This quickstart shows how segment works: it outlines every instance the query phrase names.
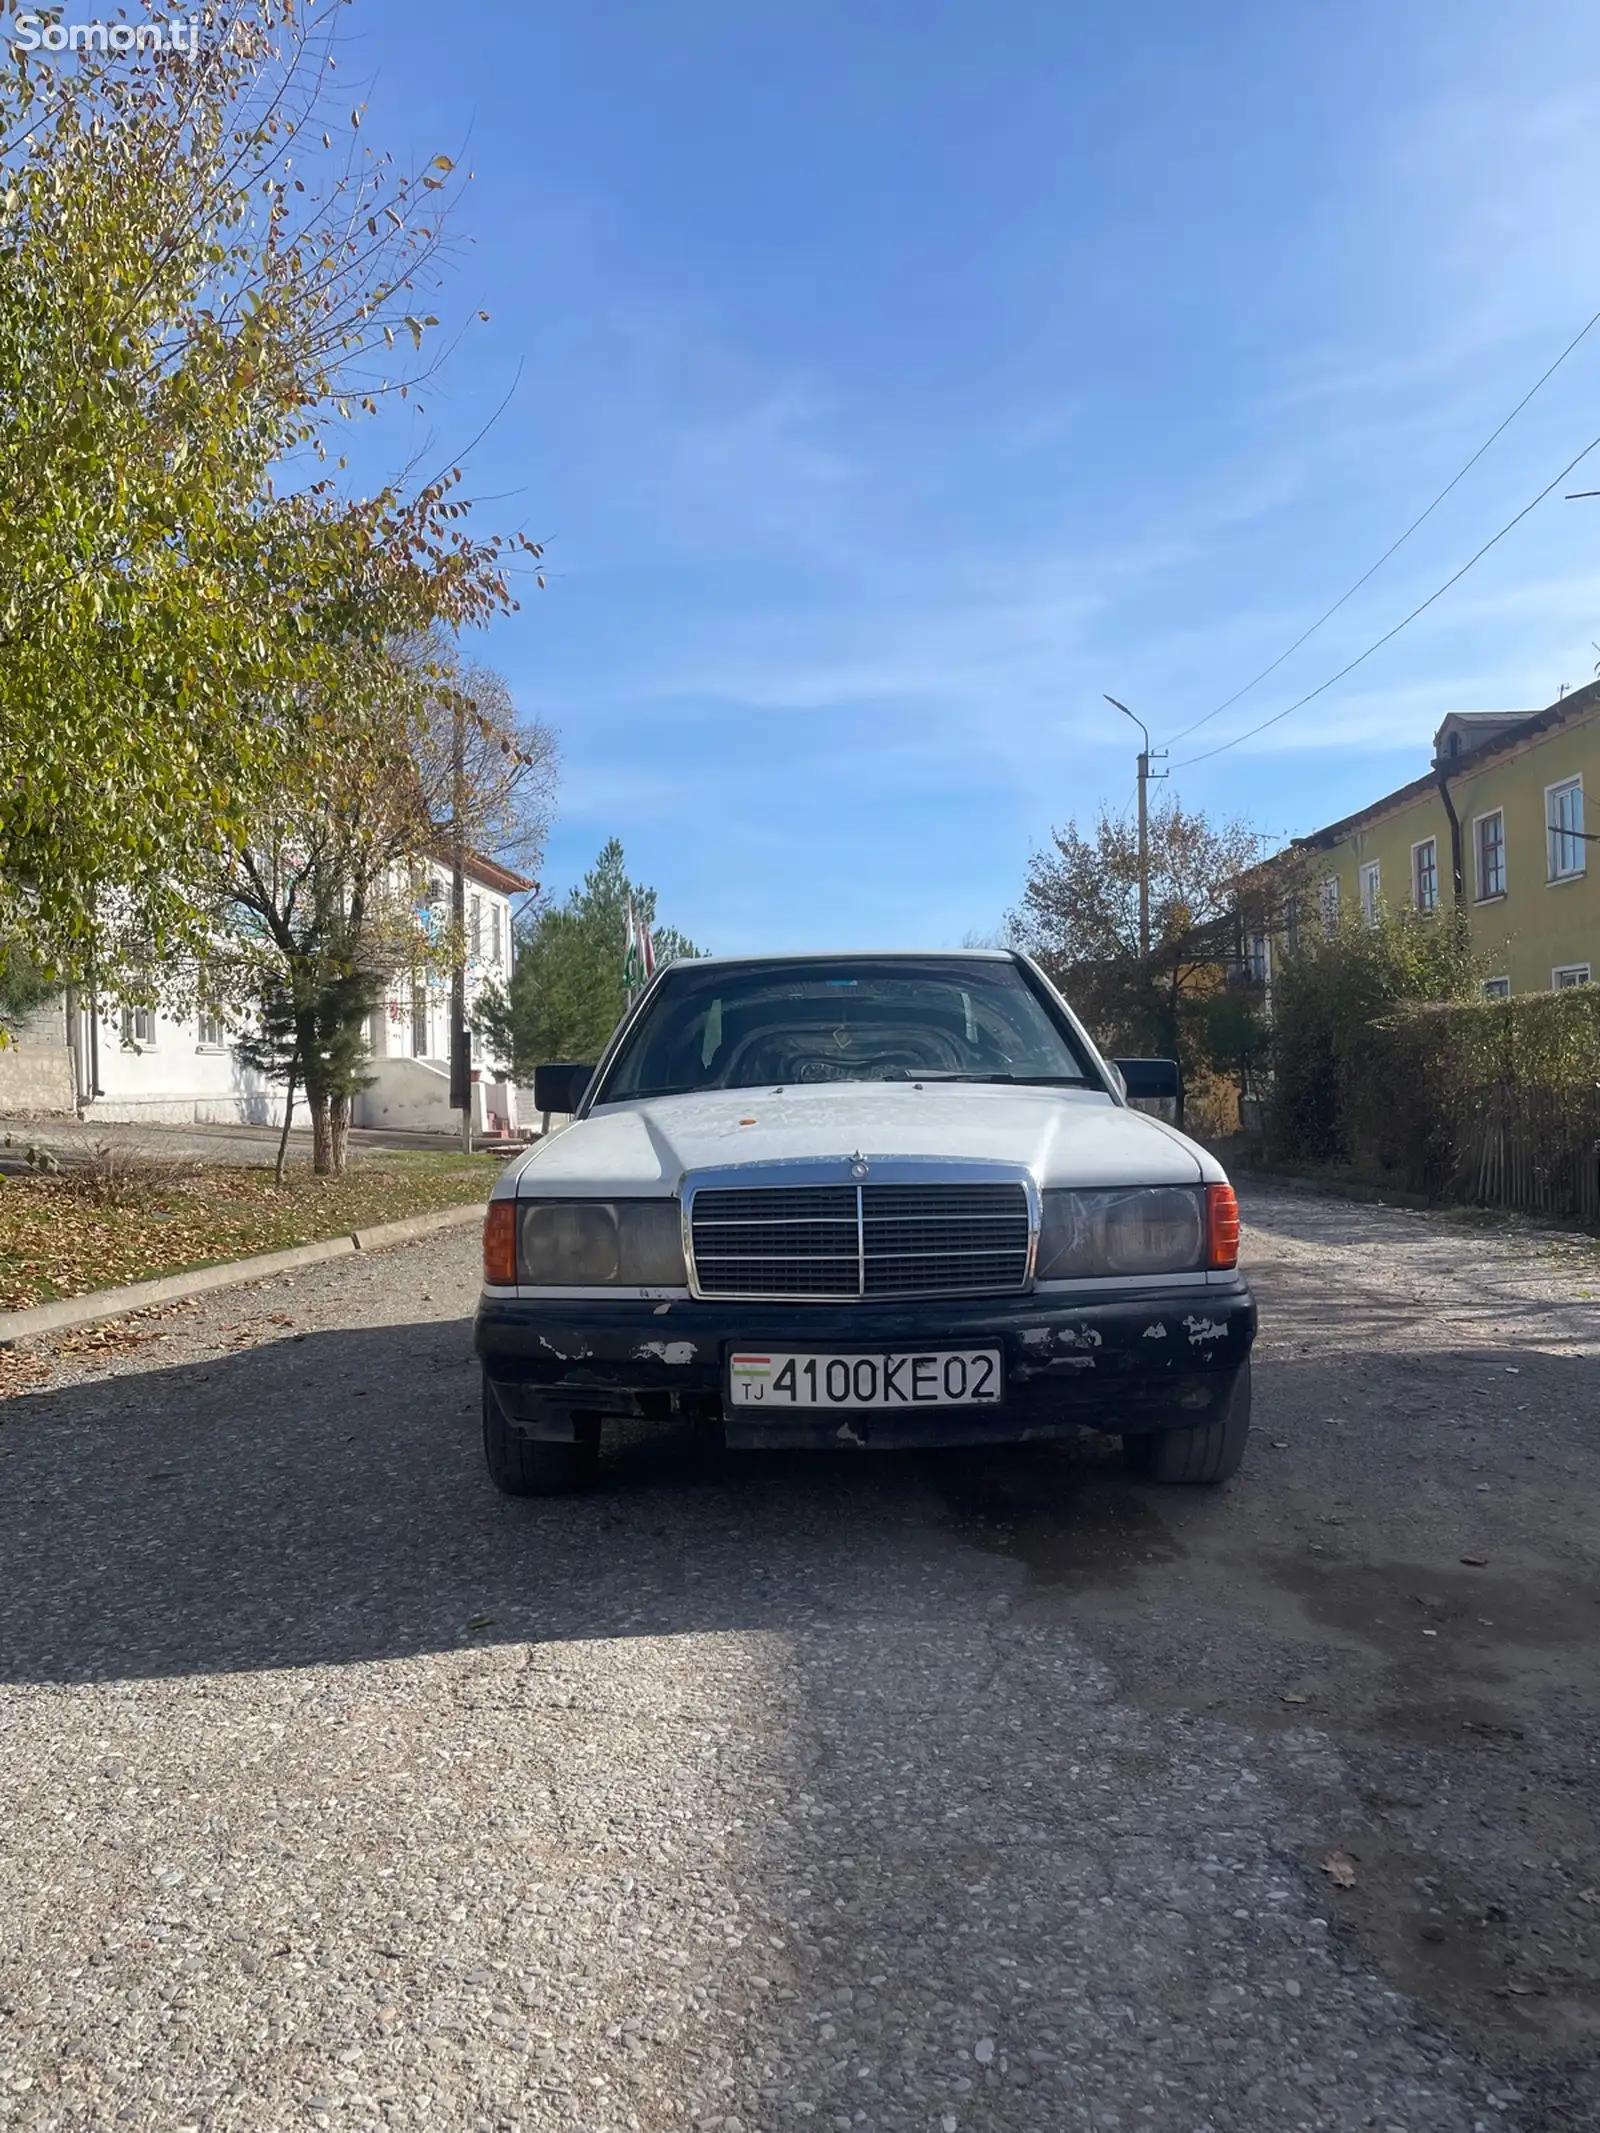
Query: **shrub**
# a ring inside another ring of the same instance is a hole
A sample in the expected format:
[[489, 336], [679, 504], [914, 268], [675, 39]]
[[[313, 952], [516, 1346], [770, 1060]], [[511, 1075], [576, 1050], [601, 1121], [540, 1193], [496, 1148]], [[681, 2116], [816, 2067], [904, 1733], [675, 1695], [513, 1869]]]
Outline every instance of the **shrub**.
[[1379, 1024], [1373, 1033], [1370, 1075], [1351, 1096], [1351, 1117], [1358, 1121], [1353, 1153], [1358, 1164], [1429, 1194], [1592, 1220], [1600, 1209], [1595, 1143], [1600, 1122], [1600, 990], [1584, 987], [1554, 993], [1405, 1010]]
[[137, 1208], [157, 1203], [173, 1191], [190, 1189], [205, 1176], [205, 1166], [198, 1161], [148, 1152], [126, 1142], [96, 1140], [81, 1132], [58, 1135], [54, 1150], [39, 1167], [50, 1172], [51, 1191], [63, 1199], [99, 1206]]
[[1474, 960], [1458, 928], [1404, 914], [1341, 927], [1288, 964], [1276, 986], [1275, 1078], [1268, 1118], [1268, 1149], [1276, 1157], [1337, 1164], [1418, 1193], [1589, 1221], [1600, 1219], [1600, 989], [1589, 988], [1484, 1000]]
[[1375, 925], [1352, 915], [1327, 934], [1311, 937], [1285, 962], [1273, 988], [1273, 1088], [1267, 1116], [1268, 1149], [1280, 1158], [1349, 1163], [1376, 1138], [1387, 1139], [1384, 1078], [1391, 1069], [1389, 1036], [1379, 1027], [1398, 1010], [1417, 1003], [1464, 1002], [1480, 994], [1482, 973], [1462, 927], [1450, 917], [1423, 916], [1409, 909], [1381, 913]]

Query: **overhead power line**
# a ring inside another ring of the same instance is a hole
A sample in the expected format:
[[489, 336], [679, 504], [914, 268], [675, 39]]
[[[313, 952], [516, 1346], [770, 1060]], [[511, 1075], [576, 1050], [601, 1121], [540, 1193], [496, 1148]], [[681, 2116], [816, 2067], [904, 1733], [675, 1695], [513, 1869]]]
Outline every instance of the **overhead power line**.
[[1423, 510], [1360, 577], [1289, 645], [1286, 650], [1223, 702], [1172, 737], [1172, 744], [1182, 740], [1233, 706], [1279, 668], [1368, 583], [1453, 491], [1600, 321], [1598, 310], [1569, 342], [1505, 418]]
[[1559, 486], [1600, 444], [1600, 436], [1596, 436], [1539, 493], [1489, 539], [1456, 572], [1410, 612], [1331, 676], [1277, 713], [1218, 746], [1173, 766], [1176, 770], [1204, 762], [1269, 729], [1332, 688], [1434, 604]]

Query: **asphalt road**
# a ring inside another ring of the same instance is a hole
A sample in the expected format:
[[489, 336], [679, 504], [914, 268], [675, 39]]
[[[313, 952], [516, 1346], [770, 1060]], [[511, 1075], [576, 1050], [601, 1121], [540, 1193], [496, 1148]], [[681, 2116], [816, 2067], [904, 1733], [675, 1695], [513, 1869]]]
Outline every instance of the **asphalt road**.
[[491, 2129], [1142, 2129], [1158, 2133], [1545, 2133], [1600, 2121], [1600, 1886], [1595, 1249], [1372, 1209], [1256, 1194], [1247, 1247], [1263, 1304], [1256, 1437], [1243, 1475], [1220, 1493], [1133, 1487], [1107, 1447], [980, 1456], [763, 1458], [645, 1432], [618, 1447], [594, 1496], [539, 1504], [501, 1500], [482, 1474], [467, 1329], [475, 1246], [462, 1235], [326, 1267], [3, 1359], [0, 1411], [0, 2127], [178, 2129], [378, 2126]]

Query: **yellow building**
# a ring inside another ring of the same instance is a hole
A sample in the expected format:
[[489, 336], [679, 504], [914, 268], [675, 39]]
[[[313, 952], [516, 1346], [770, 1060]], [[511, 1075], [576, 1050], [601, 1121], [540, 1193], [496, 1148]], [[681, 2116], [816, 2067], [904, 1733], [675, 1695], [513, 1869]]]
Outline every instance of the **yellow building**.
[[[1459, 904], [1467, 914], [1473, 946], [1487, 962], [1491, 993], [1524, 993], [1589, 982], [1600, 973], [1600, 835], [1591, 842], [1585, 815], [1585, 781], [1600, 785], [1600, 682], [1533, 713], [1451, 714], [1438, 729], [1430, 773], [1296, 843], [1316, 909], [1298, 913], [1298, 924], [1332, 923], [1341, 912], [1411, 905], [1426, 912]], [[1259, 937], [1249, 943], [1256, 975], [1269, 976], [1270, 945]]]

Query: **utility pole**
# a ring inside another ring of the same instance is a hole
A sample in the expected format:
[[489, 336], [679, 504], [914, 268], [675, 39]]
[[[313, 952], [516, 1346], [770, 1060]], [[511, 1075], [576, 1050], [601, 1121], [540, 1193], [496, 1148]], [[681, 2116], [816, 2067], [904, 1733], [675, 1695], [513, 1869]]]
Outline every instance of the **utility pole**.
[[457, 689], [453, 707], [452, 780], [453, 837], [452, 842], [452, 956], [450, 1022], [450, 1104], [461, 1111], [463, 1150], [472, 1153], [473, 1137], [470, 1038], [465, 1019], [465, 709]]
[[1166, 760], [1167, 751], [1151, 751], [1147, 727], [1127, 706], [1106, 694], [1105, 699], [1138, 726], [1145, 745], [1138, 757], [1139, 932], [1141, 962], [1148, 962], [1150, 950], [1148, 797], [1148, 785], [1152, 776], [1164, 777], [1167, 773], [1151, 771], [1152, 760]]

